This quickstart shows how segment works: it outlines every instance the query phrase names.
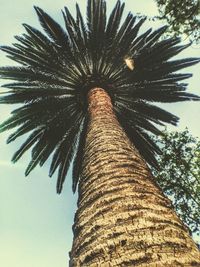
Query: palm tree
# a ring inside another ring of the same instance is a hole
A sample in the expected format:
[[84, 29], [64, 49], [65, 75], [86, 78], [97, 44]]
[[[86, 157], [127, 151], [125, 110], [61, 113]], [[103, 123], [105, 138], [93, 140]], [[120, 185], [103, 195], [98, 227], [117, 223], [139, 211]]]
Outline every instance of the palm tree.
[[151, 102], [173, 102], [189, 100], [200, 100], [198, 96], [185, 92], [187, 84], [179, 82], [191, 76], [174, 72], [197, 63], [199, 59], [193, 58], [178, 60], [169, 60], [189, 45], [179, 45], [180, 39], [174, 38], [159, 40], [166, 29], [166, 26], [154, 31], [150, 29], [138, 36], [138, 32], [145, 19], [137, 19], [130, 12], [122, 23], [121, 21], [124, 5], [118, 0], [107, 21], [106, 16], [106, 4], [104, 0], [88, 0], [87, 13], [87, 23], [85, 23], [78, 5], [76, 5], [76, 18], [73, 18], [68, 9], [64, 9], [65, 30], [39, 7], [35, 8], [45, 34], [24, 23], [26, 33], [16, 37], [17, 41], [12, 47], [2, 46], [1, 49], [7, 53], [9, 57], [20, 64], [16, 66], [0, 68], [1, 78], [14, 81], [3, 86], [8, 89], [0, 102], [6, 104], [23, 104], [12, 112], [12, 116], [1, 125], [1, 132], [17, 127], [7, 140], [8, 144], [24, 134], [30, 134], [11, 160], [16, 163], [27, 150], [32, 149], [32, 158], [24, 174], [28, 175], [38, 164], [42, 166], [51, 155], [52, 157], [49, 175], [52, 176], [58, 169], [57, 192], [61, 192], [70, 163], [73, 162], [73, 191], [75, 192], [78, 184], [79, 200], [73, 228], [74, 239], [70, 257], [70, 266], [200, 266], [199, 251], [190, 237], [187, 229], [174, 212], [171, 203], [164, 195], [154, 180], [147, 164], [157, 166], [155, 155], [162, 152], [152, 140], [151, 135], [161, 135], [160, 130], [156, 127], [164, 123], [177, 124], [178, 118], [172, 114], [156, 106]]

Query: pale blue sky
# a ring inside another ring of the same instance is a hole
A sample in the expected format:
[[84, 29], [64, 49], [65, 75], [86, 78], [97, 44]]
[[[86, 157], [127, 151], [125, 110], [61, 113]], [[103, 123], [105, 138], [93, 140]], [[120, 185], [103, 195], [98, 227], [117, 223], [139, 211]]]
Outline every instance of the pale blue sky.
[[[0, 266], [9, 267], [68, 267], [68, 251], [70, 250], [72, 237], [71, 228], [73, 221], [73, 216], [75, 209], [76, 197], [71, 194], [71, 173], [68, 174], [62, 195], [57, 195], [55, 190], [56, 176], [50, 179], [48, 177], [48, 163], [42, 169], [38, 168], [33, 171], [28, 178], [24, 178], [24, 171], [30, 156], [28, 153], [17, 165], [10, 164], [10, 160], [20, 140], [14, 144], [6, 145], [5, 142], [8, 133], [0, 135], [0, 168], [1, 172], [0, 177]], [[55, 18], [58, 22], [62, 23], [62, 16], [60, 11], [64, 6], [68, 6], [73, 12], [76, 1], [70, 0], [58, 0], [54, 1], [50, 0], [0, 0], [0, 44], [7, 45], [14, 41], [13, 35], [20, 35], [23, 31], [22, 23], [27, 23], [33, 26], [39, 27], [37, 17], [33, 9], [33, 5], [38, 5]], [[199, 116], [200, 104], [192, 102], [178, 104], [167, 106], [170, 111], [174, 112], [182, 118], [179, 129], [184, 129], [187, 125], [195, 136], [200, 136]], [[153, 0], [126, 0], [126, 11], [131, 11], [135, 13], [140, 11], [150, 15], [154, 15], [156, 11], [156, 6]], [[194, 73], [194, 77], [189, 80], [189, 90], [194, 93], [200, 92], [200, 83], [199, 66], [194, 66], [187, 70]], [[195, 47], [183, 52], [181, 56], [200, 56], [200, 50]], [[7, 107], [2, 105], [0, 108], [0, 121], [7, 117], [12, 107]], [[13, 63], [6, 59], [2, 51], [0, 54], [0, 65], [8, 65]], [[82, 11], [85, 13], [85, 0], [79, 0]], [[115, 0], [109, 0], [109, 7], [113, 6]]]

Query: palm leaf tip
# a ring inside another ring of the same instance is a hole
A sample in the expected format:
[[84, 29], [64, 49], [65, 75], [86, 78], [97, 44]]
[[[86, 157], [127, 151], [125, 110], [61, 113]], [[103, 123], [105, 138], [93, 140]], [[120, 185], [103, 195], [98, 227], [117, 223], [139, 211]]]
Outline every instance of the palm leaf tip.
[[182, 93], [180, 96], [181, 98], [180, 99], [187, 101], [200, 101], [200, 96], [194, 94], [188, 93], [184, 93], [186, 94]]
[[37, 6], [33, 6], [36, 12], [40, 19], [42, 15], [45, 14], [46, 14], [41, 8]]

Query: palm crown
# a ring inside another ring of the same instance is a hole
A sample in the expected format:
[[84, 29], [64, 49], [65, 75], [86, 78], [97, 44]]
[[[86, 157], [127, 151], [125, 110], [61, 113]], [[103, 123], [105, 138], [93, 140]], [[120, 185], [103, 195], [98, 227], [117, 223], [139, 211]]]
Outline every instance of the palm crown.
[[[149, 164], [156, 165], [155, 154], [161, 152], [151, 138], [151, 134], [159, 135], [160, 131], [155, 125], [166, 123], [176, 124], [178, 120], [176, 116], [152, 104], [152, 102], [172, 102], [190, 100], [200, 100], [197, 96], [185, 92], [187, 84], [179, 82], [190, 77], [190, 74], [173, 73], [179, 70], [197, 63], [200, 59], [192, 58], [170, 61], [168, 60], [184, 49], [189, 45], [178, 45], [181, 39], [173, 38], [165, 40], [159, 40], [167, 27], [163, 27], [155, 31], [150, 29], [138, 36], [138, 32], [145, 19], [138, 19], [129, 13], [122, 24], [121, 20], [124, 6], [119, 0], [116, 4], [108, 19], [106, 19], [106, 3], [102, 0], [88, 0], [87, 13], [87, 24], [83, 19], [78, 5], [76, 5], [76, 18], [73, 18], [68, 9], [64, 9], [63, 15], [65, 23], [65, 30], [39, 7], [35, 7], [36, 11], [45, 34], [24, 23], [26, 33], [21, 36], [16, 36], [17, 42], [12, 47], [2, 46], [1, 50], [5, 51], [9, 57], [21, 65], [10, 67], [0, 67], [1, 78], [15, 81], [3, 86], [9, 89], [0, 100], [1, 103], [15, 104], [22, 103], [21, 107], [14, 110], [11, 117], [2, 124], [0, 130], [2, 131], [17, 127], [6, 142], [10, 143], [23, 134], [30, 133], [26, 140], [12, 158], [14, 163], [32, 146], [32, 158], [24, 174], [28, 175], [38, 163], [41, 167], [51, 154], [53, 155], [50, 170], [50, 177], [58, 168], [57, 190], [60, 194], [70, 163], [73, 158], [73, 190], [75, 191], [79, 179], [84, 149], [85, 138], [87, 131], [88, 116], [87, 111], [87, 95], [89, 90], [95, 87], [101, 87], [110, 95], [117, 117], [127, 135]], [[128, 69], [127, 62], [132, 65]]]

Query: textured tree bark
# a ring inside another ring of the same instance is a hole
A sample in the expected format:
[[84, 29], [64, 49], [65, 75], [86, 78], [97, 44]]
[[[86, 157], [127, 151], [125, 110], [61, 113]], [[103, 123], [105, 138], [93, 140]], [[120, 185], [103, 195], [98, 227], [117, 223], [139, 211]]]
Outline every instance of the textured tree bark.
[[172, 267], [177, 266], [200, 266], [200, 254], [195, 244], [188, 234], [188, 230], [179, 219], [173, 210], [171, 203], [162, 193], [154, 181], [148, 167], [135, 148], [131, 143], [120, 126], [113, 111], [113, 107], [109, 96], [102, 88], [95, 88], [90, 91], [88, 95], [90, 120], [86, 141], [85, 153], [82, 170], [82, 176], [79, 185], [79, 190], [78, 209], [75, 216], [75, 220], [73, 228], [74, 232], [74, 239], [72, 249], [70, 255], [70, 266], [74, 267], [83, 266], [97, 267], [98, 266], [106, 267], [123, 266], [146, 266], [151, 267], [168, 266]]

